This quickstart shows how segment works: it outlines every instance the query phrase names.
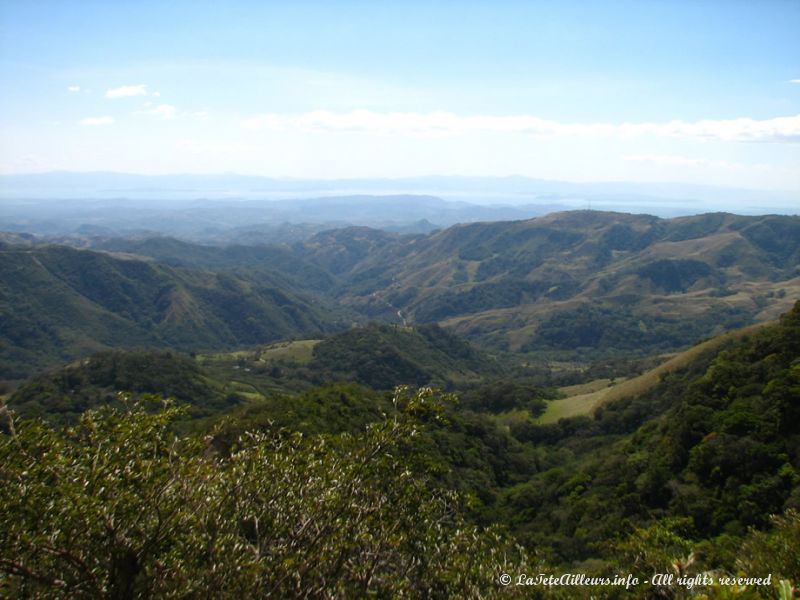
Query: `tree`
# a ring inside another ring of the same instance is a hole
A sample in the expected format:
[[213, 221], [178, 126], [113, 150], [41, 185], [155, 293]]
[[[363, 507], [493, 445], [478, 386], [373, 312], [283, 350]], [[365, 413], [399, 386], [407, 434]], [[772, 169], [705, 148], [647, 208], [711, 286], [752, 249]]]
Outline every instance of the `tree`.
[[141, 401], [120, 409], [106, 408], [86, 412], [76, 427], [58, 431], [36, 420], [17, 422], [9, 416], [0, 444], [0, 592], [13, 596], [96, 598], [189, 597], [193, 596], [240, 597], [485, 597], [508, 591], [496, 584], [499, 574], [521, 572], [526, 557], [496, 530], [478, 530], [460, 517], [460, 498], [435, 486], [416, 457], [412, 439], [418, 434], [414, 415], [436, 416], [439, 394], [427, 388], [411, 395], [396, 395], [404, 409], [358, 435], [307, 436], [283, 431], [243, 435], [227, 456], [215, 451], [211, 436], [177, 438], [170, 426], [181, 410], [166, 402], [157, 410]]

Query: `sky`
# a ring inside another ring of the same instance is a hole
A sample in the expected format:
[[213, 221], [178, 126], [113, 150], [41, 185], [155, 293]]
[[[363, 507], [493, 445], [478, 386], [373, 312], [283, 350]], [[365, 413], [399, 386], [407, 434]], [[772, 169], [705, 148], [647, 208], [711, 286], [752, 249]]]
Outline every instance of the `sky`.
[[525, 1], [279, 2], [103, 0], [0, 0], [0, 174], [57, 171], [111, 171], [146, 174], [229, 173], [296, 178], [399, 177], [425, 175], [516, 175], [568, 181], [678, 182], [800, 191], [800, 1], [681, 0], [615, 2]]

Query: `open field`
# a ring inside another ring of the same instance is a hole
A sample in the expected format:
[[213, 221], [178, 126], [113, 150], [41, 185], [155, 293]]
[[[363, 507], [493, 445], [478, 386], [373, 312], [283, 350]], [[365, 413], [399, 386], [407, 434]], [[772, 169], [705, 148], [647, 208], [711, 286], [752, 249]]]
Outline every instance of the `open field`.
[[583, 384], [559, 388], [567, 397], [549, 402], [546, 410], [537, 421], [542, 424], [553, 423], [563, 418], [589, 414], [600, 405], [618, 400], [622, 398], [642, 394], [657, 385], [663, 376], [686, 365], [702, 353], [753, 333], [769, 323], [764, 323], [746, 327], [698, 344], [677, 355], [651, 370], [637, 377], [618, 381], [612, 384], [611, 380], [601, 379]]
[[262, 362], [285, 361], [289, 361], [301, 364], [306, 364], [312, 361], [313, 355], [313, 348], [322, 340], [300, 340], [296, 341], [281, 342], [273, 344], [261, 350], [258, 360]]
[[[607, 395], [613, 390], [615, 386], [609, 386], [608, 380], [604, 379], [577, 386], [568, 386], [571, 388], [598, 386], [593, 384], [601, 384], [605, 382], [605, 387], [588, 392], [575, 394], [562, 399], [554, 400], [549, 402], [546, 410], [538, 420], [539, 423], [544, 424], [557, 422], [559, 419], [588, 414], [605, 400]], [[566, 393], [567, 388], [560, 388], [561, 391]]]

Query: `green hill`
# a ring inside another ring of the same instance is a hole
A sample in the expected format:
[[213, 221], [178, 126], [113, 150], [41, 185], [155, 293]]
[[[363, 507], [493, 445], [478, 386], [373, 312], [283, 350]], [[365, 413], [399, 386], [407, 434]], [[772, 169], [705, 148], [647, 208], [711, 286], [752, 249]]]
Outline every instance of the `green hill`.
[[30, 247], [3, 246], [0, 264], [0, 378], [17, 379], [103, 348], [144, 346], [190, 350], [209, 348], [221, 349], [293, 337], [311, 337], [343, 326], [332, 313], [310, 297], [257, 275], [227, 271], [213, 272], [172, 267], [150, 261], [113, 257], [104, 253], [54, 246]]
[[436, 322], [485, 346], [503, 350], [531, 352], [587, 349], [633, 352], [651, 352], [689, 345], [698, 339], [758, 321], [774, 319], [800, 295], [800, 217], [778, 216], [747, 217], [721, 213], [666, 219], [644, 215], [575, 211], [524, 221], [458, 225], [429, 235], [400, 237], [356, 227], [318, 235], [298, 249], [309, 259], [336, 273], [339, 283], [335, 290], [341, 302], [373, 318], [397, 320], [399, 314], [410, 323]]
[[583, 361], [617, 355], [643, 355], [674, 350], [731, 329], [774, 319], [800, 295], [800, 217], [778, 216], [748, 217], [719, 213], [667, 220], [645, 215], [575, 211], [524, 221], [464, 224], [433, 233], [403, 236], [358, 226], [318, 233], [306, 242], [292, 246], [202, 246], [165, 238], [99, 240], [100, 252], [37, 244], [3, 245], [0, 252], [0, 379], [18, 379], [99, 349], [136, 346], [216, 351], [286, 339], [316, 337], [368, 319], [405, 325], [437, 324], [487, 350], [526, 354], [530, 363], [543, 359]]
[[446, 387], [470, 382], [475, 383], [486, 377], [496, 377], [505, 371], [498, 362], [460, 339], [435, 325], [429, 325], [416, 328], [372, 324], [367, 327], [354, 329], [330, 337], [314, 347], [312, 368], [331, 373], [333, 378], [357, 382], [376, 389], [391, 389], [397, 385], [404, 384], [416, 386], [431, 385]]
[[120, 393], [155, 394], [192, 406], [191, 417], [221, 413], [242, 401], [243, 397], [234, 393], [222, 382], [216, 381], [207, 375], [191, 357], [172, 351], [103, 351], [47, 374], [40, 375], [21, 385], [9, 398], [9, 406], [22, 415], [43, 417], [56, 422], [74, 422], [78, 415], [86, 410], [103, 405], [121, 405]]
[[120, 252], [136, 256], [151, 258], [165, 265], [218, 271], [223, 270], [234, 270], [238, 272], [257, 273], [262, 277], [268, 277], [271, 283], [293, 288], [300, 287], [318, 292], [329, 290], [335, 283], [334, 277], [326, 270], [299, 256], [287, 247], [272, 245], [231, 245], [223, 247], [194, 244], [167, 237], [147, 237], [143, 239], [112, 238], [96, 244], [93, 248], [110, 252]]
[[[9, 398], [10, 406], [23, 414], [44, 416], [59, 421], [69, 421], [84, 410], [116, 401], [118, 392], [157, 394], [191, 405], [193, 417], [219, 415], [243, 402], [275, 404], [275, 397], [286, 397], [297, 390], [308, 394], [313, 386], [349, 381], [375, 390], [392, 390], [398, 385], [452, 387], [474, 386], [487, 378], [494, 379], [507, 372], [496, 360], [435, 325], [412, 328], [373, 324], [366, 327], [351, 329], [324, 339], [283, 342], [248, 350], [202, 354], [194, 358], [174, 351], [116, 350], [99, 352], [56, 370], [40, 375], [21, 385]], [[294, 400], [286, 400], [285, 410], [299, 411]], [[270, 409], [271, 418], [279, 417]]]
[[[673, 369], [663, 369], [660, 381], [602, 404], [591, 416], [575, 417], [544, 425], [520, 422], [510, 428], [516, 440], [539, 447], [541, 470], [525, 482], [506, 489], [498, 505], [500, 518], [515, 525], [520, 536], [533, 544], [550, 545], [564, 560], [579, 560], [598, 554], [598, 545], [634, 525], [644, 526], [671, 517], [689, 518], [688, 534], [699, 541], [712, 539], [730, 549], [749, 527], [766, 527], [769, 515], [800, 507], [800, 436], [795, 425], [800, 421], [800, 302], [777, 323], [699, 348], [689, 360]], [[710, 562], [722, 559], [719, 554], [707, 557]]]

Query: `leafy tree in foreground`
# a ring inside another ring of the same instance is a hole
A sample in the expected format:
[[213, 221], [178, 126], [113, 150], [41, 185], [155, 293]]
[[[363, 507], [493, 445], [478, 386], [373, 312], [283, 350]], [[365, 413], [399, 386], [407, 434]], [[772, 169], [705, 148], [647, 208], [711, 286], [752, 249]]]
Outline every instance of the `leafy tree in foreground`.
[[404, 410], [356, 435], [245, 434], [226, 457], [213, 450], [210, 438], [177, 438], [169, 427], [181, 410], [169, 404], [154, 412], [137, 403], [124, 410], [106, 408], [85, 413], [77, 426], [59, 432], [38, 421], [15, 422], [8, 414], [0, 442], [0, 594], [18, 597], [128, 598], [249, 597], [485, 597], [512, 592], [497, 585], [498, 574], [520, 572], [525, 561], [519, 550], [494, 531], [480, 531], [459, 517], [459, 498], [433, 487], [414, 455], [415, 417], [437, 418], [437, 393], [425, 388], [413, 395], [396, 395]]

